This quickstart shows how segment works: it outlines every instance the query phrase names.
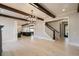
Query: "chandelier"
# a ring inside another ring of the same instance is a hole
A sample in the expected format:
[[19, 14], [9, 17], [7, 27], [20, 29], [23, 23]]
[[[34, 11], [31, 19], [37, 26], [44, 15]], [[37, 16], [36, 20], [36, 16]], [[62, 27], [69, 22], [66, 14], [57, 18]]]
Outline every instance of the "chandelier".
[[27, 20], [29, 20], [28, 24], [31, 25], [35, 25], [37, 19], [34, 15], [33, 17], [33, 10], [31, 10], [31, 15], [28, 16]]

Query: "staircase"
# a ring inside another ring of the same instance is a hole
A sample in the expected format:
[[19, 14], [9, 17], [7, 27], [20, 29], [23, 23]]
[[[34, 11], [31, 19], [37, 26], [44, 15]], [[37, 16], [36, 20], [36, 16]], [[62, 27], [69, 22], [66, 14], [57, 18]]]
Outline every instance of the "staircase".
[[45, 25], [47, 27], [52, 31], [50, 32], [53, 32], [52, 36], [54, 37], [51, 39], [55, 40], [60, 39], [60, 32], [55, 29], [55, 28], [48, 24], [50, 23], [46, 22]]

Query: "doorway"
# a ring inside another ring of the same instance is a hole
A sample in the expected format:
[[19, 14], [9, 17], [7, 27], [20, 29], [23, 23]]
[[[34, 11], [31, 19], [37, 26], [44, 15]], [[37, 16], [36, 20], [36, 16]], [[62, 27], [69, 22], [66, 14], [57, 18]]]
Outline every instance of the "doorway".
[[62, 21], [60, 24], [60, 36], [64, 41], [66, 37], [67, 39], [68, 37], [68, 21]]

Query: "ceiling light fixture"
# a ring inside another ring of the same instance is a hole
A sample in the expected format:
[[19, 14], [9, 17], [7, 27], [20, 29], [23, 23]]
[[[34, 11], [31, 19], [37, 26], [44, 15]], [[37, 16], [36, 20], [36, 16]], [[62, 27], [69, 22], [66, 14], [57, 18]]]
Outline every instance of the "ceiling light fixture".
[[[29, 25], [37, 23], [36, 22], [37, 17], [33, 16], [33, 12], [35, 11], [31, 10], [31, 15], [27, 18], [30, 22], [29, 21]], [[35, 20], [34, 21], [34, 19], [35, 19]]]
[[62, 9], [63, 12], [67, 10], [66, 9]]

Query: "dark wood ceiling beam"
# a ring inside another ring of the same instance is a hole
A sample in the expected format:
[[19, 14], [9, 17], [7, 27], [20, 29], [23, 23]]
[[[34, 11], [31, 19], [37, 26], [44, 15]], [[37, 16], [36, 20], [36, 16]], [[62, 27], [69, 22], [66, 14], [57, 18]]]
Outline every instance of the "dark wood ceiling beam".
[[29, 4], [31, 5], [45, 13], [51, 17], [55, 18], [56, 16], [50, 12], [38, 3], [32, 3], [34, 4], [30, 3]]
[[0, 8], [1, 8], [14, 12], [27, 16], [33, 16], [33, 19], [35, 17], [40, 20], [44, 21], [45, 20], [41, 18], [30, 14], [24, 12], [11, 7], [7, 6], [3, 4], [0, 4]]
[[27, 23], [22, 25], [20, 26], [23, 26], [30, 25]]
[[0, 14], [0, 16], [6, 17], [9, 18], [16, 19], [24, 21], [30, 21], [22, 18], [21, 18], [8, 15], [2, 14]]
[[28, 25], [31, 23], [27, 23], [20, 26], [27, 26], [25, 25], [33, 26], [35, 25]]
[[[24, 26], [29, 25], [29, 26], [34, 25], [30, 23], [27, 23], [20, 26]], [[32, 21], [32, 23], [36, 22], [37, 21]], [[32, 25], [30, 25], [30, 24], [31, 24]]]
[[29, 25], [27, 23], [20, 26], [24, 26]]

